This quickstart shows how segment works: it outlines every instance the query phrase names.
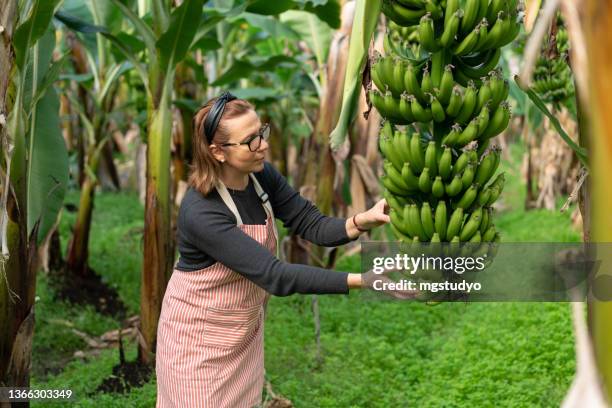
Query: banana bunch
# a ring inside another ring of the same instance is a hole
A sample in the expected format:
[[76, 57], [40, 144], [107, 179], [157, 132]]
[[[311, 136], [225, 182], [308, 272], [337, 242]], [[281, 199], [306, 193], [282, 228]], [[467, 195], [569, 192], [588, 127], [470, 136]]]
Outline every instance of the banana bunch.
[[470, 78], [465, 88], [455, 83], [452, 64], [444, 68], [438, 88], [434, 86], [427, 64], [423, 68], [421, 74], [417, 76], [418, 67], [393, 57], [378, 57], [372, 66], [371, 78], [378, 89], [385, 89], [384, 94], [376, 90], [370, 90], [369, 97], [372, 105], [388, 120], [396, 124], [405, 125], [417, 122], [423, 123], [436, 122], [447, 126], [448, 132], [441, 137], [440, 142], [450, 147], [461, 148], [477, 140], [481, 146], [487, 144], [488, 140], [502, 132], [508, 125], [511, 115], [509, 106], [505, 101], [509, 92], [509, 83], [502, 76], [499, 70], [494, 70], [484, 75], [480, 88]]
[[555, 49], [550, 52], [543, 52], [536, 63], [534, 74], [533, 90], [546, 102], [559, 104], [574, 96], [575, 93], [574, 84], [568, 58], [569, 50], [569, 40], [566, 28], [558, 24], [558, 29], [556, 34]]
[[393, 54], [405, 59], [409, 59], [414, 58], [414, 55], [418, 55], [419, 50], [418, 39], [418, 35], [416, 27], [405, 27], [399, 26], [391, 21], [388, 25], [388, 29], [383, 39], [383, 44], [384, 50], [387, 55]]
[[[383, 12], [392, 23], [385, 39], [385, 56], [376, 55], [371, 66], [371, 77], [375, 88], [368, 91], [369, 100], [385, 119], [379, 138], [379, 149], [384, 158], [382, 182], [385, 189], [384, 195], [390, 207], [391, 227], [399, 240], [413, 245], [417, 242], [486, 243], [499, 241], [499, 236], [493, 224], [492, 207], [504, 188], [505, 174], [495, 175], [500, 163], [500, 149], [490, 145], [490, 140], [508, 126], [511, 114], [508, 102], [509, 84], [497, 67], [503, 46], [513, 41], [520, 29], [518, 0], [383, 0]], [[414, 51], [415, 34], [418, 50]]]
[[491, 180], [500, 163], [500, 149], [490, 148], [479, 161], [477, 151], [472, 148], [465, 148], [456, 160], [453, 160], [452, 148], [447, 146], [440, 150], [432, 139], [424, 144], [419, 134], [415, 132], [411, 134], [400, 130], [393, 131], [391, 123], [385, 122], [379, 141], [379, 147], [385, 158], [383, 166], [385, 173], [381, 180], [385, 190], [384, 195], [390, 207], [391, 226], [398, 238], [405, 242], [491, 242], [498, 238], [491, 219], [491, 206], [501, 194], [505, 180], [503, 172]]

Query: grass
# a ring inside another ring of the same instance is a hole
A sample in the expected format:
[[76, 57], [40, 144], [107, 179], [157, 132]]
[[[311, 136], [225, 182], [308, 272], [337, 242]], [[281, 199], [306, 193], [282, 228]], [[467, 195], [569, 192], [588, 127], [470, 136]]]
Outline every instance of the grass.
[[[266, 323], [266, 374], [276, 392], [290, 399], [298, 407], [378, 407], [401, 406], [430, 407], [473, 407], [558, 406], [566, 392], [575, 370], [571, 319], [567, 303], [507, 303], [443, 304], [433, 307], [417, 303], [367, 301], [356, 291], [347, 296], [320, 296], [322, 363], [317, 363], [310, 295], [272, 298]], [[34, 341], [32, 388], [71, 388], [75, 393], [78, 407], [151, 407], [155, 401], [155, 379], [126, 395], [93, 393], [101, 381], [112, 373], [112, 368], [118, 361], [117, 350], [106, 350], [98, 358], [83, 360], [72, 358], [74, 351], [87, 349], [85, 344], [72, 328], [94, 335], [117, 328], [118, 322], [98, 314], [88, 307], [73, 306], [54, 301], [44, 275], [40, 274], [37, 282], [36, 325]], [[110, 284], [116, 287], [130, 314], [138, 313], [142, 250], [143, 208], [134, 194], [97, 193], [90, 246], [90, 265]], [[496, 224], [506, 242], [531, 241], [579, 241], [581, 235], [570, 226], [570, 212], [522, 211], [521, 183], [517, 175], [521, 149], [512, 145], [510, 162], [501, 164], [509, 174], [504, 199], [511, 210], [496, 214]], [[75, 214], [65, 212], [60, 228], [64, 250]], [[340, 258], [337, 270], [359, 271], [359, 256]], [[136, 357], [136, 344], [129, 344], [126, 350], [128, 359]], [[66, 201], [77, 204], [79, 193], [71, 192]], [[57, 368], [50, 376], [41, 375], [46, 367]]]

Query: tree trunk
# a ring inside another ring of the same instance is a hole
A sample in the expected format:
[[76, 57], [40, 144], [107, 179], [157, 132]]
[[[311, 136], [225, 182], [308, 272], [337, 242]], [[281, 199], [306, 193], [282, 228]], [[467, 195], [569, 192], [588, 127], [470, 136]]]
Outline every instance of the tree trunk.
[[[1, 260], [0, 283], [0, 386], [29, 386], [29, 371], [34, 318], [35, 270], [35, 242], [31, 243], [34, 250], [29, 250], [27, 231], [27, 220], [25, 211], [20, 209], [26, 208], [25, 184], [22, 178], [15, 180], [11, 177], [14, 194], [9, 194], [7, 205], [8, 218], [7, 241], [10, 257]], [[0, 113], [5, 118], [7, 113], [12, 107], [6, 105], [9, 98], [5, 99], [13, 67], [14, 55], [11, 46], [12, 35], [16, 22], [16, 1], [11, 0], [0, 3], [0, 25], [5, 29], [0, 38]], [[3, 142], [6, 138], [5, 119], [0, 127], [0, 136]], [[2, 160], [8, 155], [2, 144]], [[38, 230], [35, 226], [31, 236], [36, 238]], [[7, 162], [3, 160], [3, 165], [7, 166]]]
[[[589, 0], [586, 5], [587, 12], [583, 24], [585, 32], [589, 74], [589, 109], [592, 116], [589, 124], [592, 131], [591, 145], [592, 215], [592, 242], [612, 242], [612, 189], [609, 178], [612, 173], [612, 123], [609, 118], [609, 114], [612, 110], [612, 53], [612, 2]], [[609, 399], [612, 393], [612, 295], [612, 252], [600, 250], [596, 257], [603, 262], [594, 279], [593, 289], [596, 294], [591, 300], [589, 309], [592, 313], [591, 319], [594, 347], [597, 364], [605, 393]]]
[[80, 200], [77, 217], [72, 236], [68, 246], [66, 261], [66, 269], [65, 271], [68, 276], [72, 275], [87, 276], [88, 245], [90, 233], [93, 208], [96, 182], [86, 175], [81, 188]]
[[163, 297], [174, 263], [174, 238], [171, 234], [170, 194], [171, 190], [170, 179], [170, 152], [172, 125], [172, 116], [169, 100], [162, 99], [159, 103], [149, 102], [150, 108], [148, 126], [146, 187], [144, 243], [144, 257], [142, 274], [141, 297], [141, 311], [140, 330], [142, 337], [139, 347], [139, 360], [145, 364], [153, 364], [156, 344], [156, 333]]

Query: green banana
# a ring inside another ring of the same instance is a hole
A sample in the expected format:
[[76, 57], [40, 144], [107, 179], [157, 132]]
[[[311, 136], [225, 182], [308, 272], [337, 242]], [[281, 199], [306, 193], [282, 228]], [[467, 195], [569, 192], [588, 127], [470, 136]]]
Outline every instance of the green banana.
[[430, 206], [428, 202], [424, 202], [421, 207], [421, 212], [420, 217], [424, 232], [428, 239], [431, 239], [434, 233], [434, 224], [432, 211]]
[[471, 243], [479, 243], [483, 240], [482, 239], [481, 235], [479, 231], [475, 231], [477, 232], [470, 238], [468, 242]]
[[[409, 139], [408, 135], [404, 132], [396, 131], [393, 137], [393, 143], [392, 145], [398, 154], [402, 162], [410, 161], [410, 156]], [[397, 170], [401, 173], [401, 168]]]
[[431, 76], [434, 87], [439, 89], [443, 72], [446, 62], [446, 56], [444, 51], [439, 51], [431, 54]]
[[496, 20], [500, 11], [504, 10], [504, 6], [506, 5], [506, 0], [491, 0], [491, 2], [489, 5], [486, 16], [487, 20], [491, 26], [492, 25], [496, 22]]
[[496, 161], [497, 161], [495, 156], [500, 153], [497, 150], [493, 149], [481, 159], [481, 161], [476, 171], [475, 180], [476, 183], [481, 186], [484, 186], [492, 176], [496, 170], [495, 165]]
[[416, 97], [412, 95], [408, 95], [408, 99], [410, 103], [411, 110], [416, 120], [416, 121], [425, 123], [431, 121], [432, 117], [432, 113], [430, 108], [425, 108], [421, 105]]
[[440, 43], [444, 48], [448, 48], [455, 40], [459, 27], [460, 21], [463, 15], [463, 10], [459, 9], [452, 15], [449, 21], [448, 25], [444, 24], [444, 30], [440, 38]]
[[412, 159], [411, 166], [419, 175], [425, 166], [424, 153], [422, 148], [419, 134], [416, 132], [411, 135], [410, 144], [410, 156]]
[[452, 152], [450, 147], [445, 147], [438, 164], [438, 173], [445, 182], [450, 177], [452, 169], [451, 165], [452, 161]]
[[380, 76], [381, 68], [382, 65], [381, 60], [383, 58], [379, 58], [374, 60], [374, 62], [371, 67], [370, 71], [370, 75], [374, 83], [378, 89], [378, 90], [383, 91], [385, 90], [385, 85], [383, 81]]
[[425, 153], [424, 160], [425, 166], [429, 169], [430, 177], [436, 177], [438, 172], [437, 148], [435, 141], [430, 141], [427, 146]]
[[441, 239], [438, 233], [434, 233], [430, 241], [432, 243], [441, 243]]
[[480, 137], [484, 132], [489, 122], [490, 116], [490, 112], [489, 107], [490, 101], [485, 103], [485, 104], [480, 111], [479, 115], [477, 116], [478, 122], [478, 128], [477, 137]]
[[[383, 132], [380, 139], [381, 151], [384, 146], [383, 155], [389, 160], [398, 171], [401, 171], [403, 165], [403, 161], [398, 151], [394, 146], [393, 141], [393, 136], [389, 136]], [[390, 125], [390, 122], [386, 122], [384, 126]]]
[[468, 54], [475, 48], [478, 42], [481, 26], [481, 24], [479, 24], [466, 36], [455, 46], [454, 46], [452, 50], [453, 54], [460, 56]]
[[451, 127], [451, 131], [445, 136], [444, 137], [441, 142], [443, 145], [452, 146], [450, 147], [455, 146], [457, 140], [462, 131], [461, 127], [457, 124], [455, 124]]
[[476, 106], [477, 100], [477, 94], [476, 87], [473, 81], [469, 81], [467, 89], [464, 96], [462, 106], [456, 118], [456, 123], [464, 124], [468, 122], [472, 115]]
[[461, 177], [462, 185], [462, 189], [466, 190], [472, 183], [474, 179], [475, 175], [474, 166], [475, 165], [469, 164], [463, 172]]
[[385, 99], [385, 97], [380, 94], [377, 90], [370, 90], [369, 94], [369, 98], [372, 104], [379, 112], [383, 117], [391, 117], [392, 113], [388, 111], [387, 105]]
[[503, 131], [508, 125], [510, 120], [511, 115], [510, 108], [508, 103], [504, 101], [498, 107], [494, 113], [487, 127], [480, 137], [480, 140], [486, 140], [491, 138], [497, 135]]
[[420, 10], [419, 9], [415, 10], [407, 8], [391, 0], [383, 0], [381, 11], [390, 19], [399, 26], [406, 27], [412, 26], [419, 23], [419, 19], [427, 12], [424, 9]]
[[470, 216], [461, 230], [459, 236], [461, 242], [466, 242], [477, 232], [481, 222], [482, 213], [482, 209], [478, 208], [476, 211], [472, 212]]
[[458, 236], [459, 232], [460, 232], [463, 220], [463, 208], [456, 208], [453, 212], [448, 222], [448, 225], [446, 233], [446, 237], [453, 237]]
[[432, 18], [438, 20], [436, 19], [440, 19], [443, 16], [443, 12], [438, 0], [427, 0], [425, 6], [426, 11], [431, 14]]
[[436, 52], [441, 48], [435, 37], [434, 28], [434, 24], [430, 14], [428, 13], [421, 18], [418, 29], [419, 39], [421, 46], [427, 51], [432, 52]]
[[[479, 24], [480, 28], [478, 34], [478, 39], [475, 46], [472, 50], [473, 53], [477, 53], [477, 55], [470, 55], [470, 57], [466, 56], [465, 58], [465, 62], [474, 66], [488, 61], [491, 54], [482, 51], [483, 46], [487, 40], [489, 24], [485, 17]], [[474, 61], [478, 61], [477, 63]]]
[[461, 20], [461, 33], [465, 35], [473, 30], [477, 22], [480, 0], [466, 0], [464, 6], [463, 5], [464, 12], [463, 16]]
[[416, 69], [413, 64], [408, 64], [405, 70], [404, 81], [404, 86], [407, 92], [417, 98], [423, 103], [426, 103], [426, 99], [424, 94], [420, 87], [417, 77], [416, 73]]
[[432, 184], [432, 195], [437, 198], [441, 198], [444, 195], [445, 191], [444, 182], [443, 184], [441, 176], [436, 176], [434, 181]]
[[410, 163], [406, 162], [403, 165], [401, 172], [401, 175], [406, 184], [410, 187], [411, 190], [418, 190], [419, 180], [419, 179], [412, 171], [410, 165]]
[[394, 66], [392, 74], [392, 80], [388, 82], [389, 89], [390, 89], [394, 97], [399, 98], [404, 91], [403, 80], [405, 74], [406, 68], [405, 63], [401, 60], [396, 58], [394, 61]]
[[424, 193], [430, 193], [431, 191], [432, 186], [432, 182], [430, 177], [429, 168], [425, 167], [421, 173], [419, 177], [419, 189]]
[[470, 154], [468, 150], [464, 150], [460, 156], [457, 159], [452, 169], [452, 175], [455, 176], [463, 172], [464, 169], [466, 168], [470, 161]]
[[478, 155], [476, 149], [468, 149], [467, 151], [468, 159], [469, 163], [471, 163], [475, 165], [479, 164], [478, 163], [479, 156]]
[[448, 104], [451, 96], [454, 84], [453, 74], [452, 73], [452, 69], [454, 68], [451, 64], [447, 64], [444, 68], [440, 82], [438, 98], [442, 104]]
[[473, 66], [469, 65], [464, 61], [462, 57], [456, 57], [452, 60], [455, 62], [458, 72], [459, 72], [469, 78], [476, 80], [485, 76], [496, 67], [501, 55], [501, 49], [498, 48], [494, 50], [491, 50], [490, 57], [484, 62], [477, 66]]
[[406, 182], [401, 176], [401, 173], [397, 171], [390, 161], [386, 161], [383, 165], [386, 174], [391, 183], [402, 190], [408, 193], [413, 192], [413, 191]]
[[496, 45], [500, 48], [512, 42], [516, 38], [520, 31], [522, 24], [520, 20], [516, 20], [512, 15], [509, 28], [505, 30], [501, 37], [499, 41]]
[[387, 190], [383, 191], [383, 196], [391, 209], [393, 209], [397, 211], [399, 210], [403, 210], [403, 205], [398, 201], [396, 197]]
[[445, 191], [447, 195], [451, 197], [455, 196], [461, 192], [463, 187], [462, 183], [461, 178], [459, 175], [455, 175], [450, 183], [448, 183], [445, 187]]
[[495, 48], [497, 43], [499, 42], [505, 32], [506, 24], [505, 22], [506, 14], [503, 10], [498, 13], [497, 19], [489, 31], [486, 40], [482, 46], [479, 50], [485, 50]]
[[491, 212], [490, 214], [491, 209], [489, 208], [483, 208], [482, 213], [482, 220], [479, 229], [481, 235], [484, 235], [484, 233], [488, 227], [491, 220]]
[[446, 113], [451, 117], [456, 117], [461, 109], [463, 101], [463, 95], [461, 91], [463, 89], [459, 85], [455, 85], [453, 88], [448, 105], [447, 104]]
[[479, 122], [477, 116], [470, 121], [470, 122], [466, 128], [460, 133], [455, 141], [454, 146], [461, 147], [465, 146], [477, 138]]
[[395, 210], [396, 209], [391, 209], [389, 214], [391, 223], [392, 225], [396, 229], [403, 235], [410, 237], [412, 236], [406, 228], [406, 224], [403, 217], [399, 214], [401, 213]]
[[[403, 233], [391, 222], [391, 228], [393, 232], [399, 241], [403, 243], [407, 243], [412, 242], [412, 238]], [[397, 218], [396, 221], [397, 223]]]
[[384, 112], [387, 116], [386, 117], [395, 123], [403, 124], [403, 120], [400, 113], [399, 108], [399, 100], [395, 99], [391, 91], [387, 91], [383, 98], [383, 103], [385, 108]]
[[447, 0], [446, 3], [445, 11], [444, 16], [444, 27], [448, 26], [452, 15], [459, 9], [459, 0]]
[[393, 80], [395, 66], [393, 62], [393, 58], [389, 56], [385, 56], [380, 59], [380, 68], [378, 72], [379, 77], [382, 83], [387, 86], [380, 91], [384, 92], [389, 85]]
[[491, 205], [497, 200], [503, 189], [504, 184], [502, 183], [499, 185], [493, 185], [489, 188], [491, 188], [491, 195], [488, 203], [486, 204], [489, 206]]
[[430, 100], [430, 108], [433, 120], [439, 123], [444, 121], [446, 117], [446, 115], [443, 107], [439, 100], [433, 94], [429, 94], [431, 99]]
[[431, 77], [428, 69], [427, 66], [424, 67], [421, 83], [421, 88], [423, 92], [427, 95], [428, 93], [430, 96], [433, 91], [433, 86]]
[[505, 88], [509, 84], [502, 77], [499, 71], [497, 69], [491, 73], [490, 78], [489, 84], [491, 92], [491, 101], [490, 108], [491, 112], [494, 112], [502, 101], [504, 100]]
[[396, 195], [403, 196], [405, 196], [410, 195], [410, 191], [403, 190], [402, 188], [393, 183], [389, 177], [390, 176], [384, 175], [381, 177], [381, 181], [384, 187], [392, 193]]
[[482, 236], [482, 241], [485, 242], [492, 242], [495, 237], [496, 233], [495, 227], [494, 226], [490, 226], [484, 233]]
[[408, 94], [404, 93], [400, 96], [399, 108], [399, 112], [402, 118], [403, 119], [409, 123], [411, 123], [415, 121], [414, 115], [412, 113], [409, 100], [408, 98]]
[[434, 217], [434, 225], [436, 233], [438, 234], [441, 240], [443, 240], [446, 238], [447, 226], [447, 212], [446, 203], [442, 200], [440, 200], [437, 205]]
[[478, 92], [478, 94], [477, 103], [475, 108], [475, 112], [480, 112], [483, 107], [491, 100], [491, 90], [489, 84], [489, 80], [487, 79], [480, 88]]
[[477, 22], [481, 22], [484, 18], [486, 22], [486, 17], [488, 10], [489, 0], [480, 0], [480, 2], [478, 10], [478, 14], [476, 20]]
[[428, 238], [423, 228], [422, 221], [421, 222], [420, 212], [416, 204], [412, 204], [408, 206], [408, 217], [407, 221], [411, 228], [415, 233], [418, 237], [420, 241], [425, 242]]
[[491, 189], [487, 188], [480, 191], [479, 192], [476, 201], [480, 206], [485, 206], [488, 202], [491, 196]]
[[464, 193], [460, 199], [456, 204], [457, 207], [466, 209], [469, 208], [472, 203], [473, 203], [477, 196], [478, 190], [478, 186], [474, 184], [472, 184]]

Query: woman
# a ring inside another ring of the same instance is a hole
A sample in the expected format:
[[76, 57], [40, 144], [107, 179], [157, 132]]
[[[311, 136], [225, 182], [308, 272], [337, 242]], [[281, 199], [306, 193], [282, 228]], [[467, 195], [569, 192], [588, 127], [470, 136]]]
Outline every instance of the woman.
[[278, 245], [274, 217], [280, 218], [291, 232], [319, 245], [338, 246], [355, 239], [363, 232], [390, 221], [385, 212], [385, 201], [381, 200], [371, 209], [345, 220], [322, 215], [314, 205], [299, 195], [273, 167], [264, 161], [270, 131], [267, 124], [262, 125], [251, 104], [227, 93], [208, 102], [194, 116], [194, 160], [188, 188], [179, 210], [177, 239], [180, 256], [165, 293], [158, 328], [156, 353], [157, 407], [252, 407], [261, 403], [264, 378], [263, 334], [265, 307], [270, 295], [285, 296], [295, 293], [310, 294], [346, 294], [350, 288], [362, 287], [361, 274], [337, 272], [309, 266], [281, 262], [275, 255]]

